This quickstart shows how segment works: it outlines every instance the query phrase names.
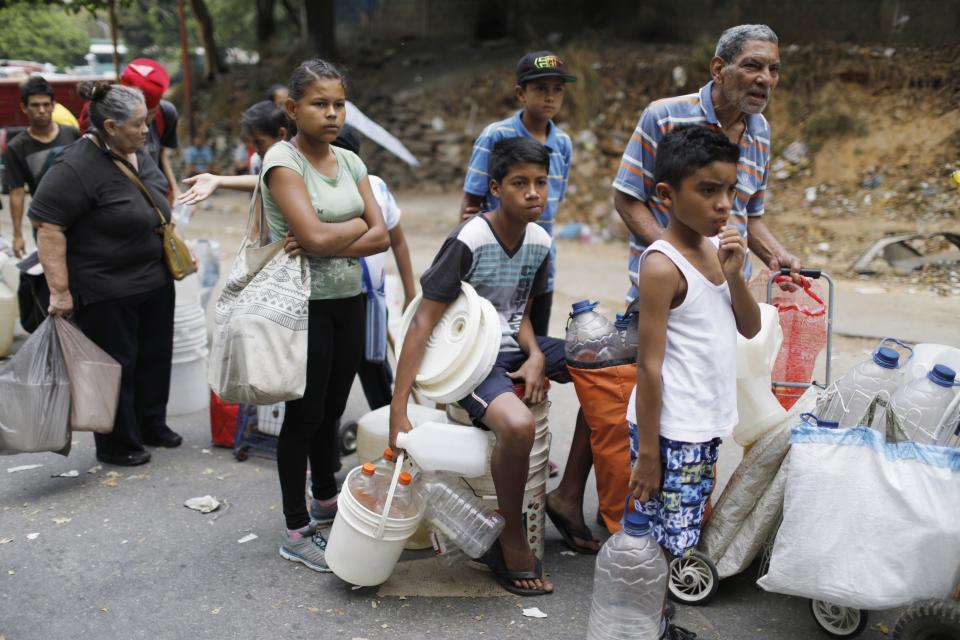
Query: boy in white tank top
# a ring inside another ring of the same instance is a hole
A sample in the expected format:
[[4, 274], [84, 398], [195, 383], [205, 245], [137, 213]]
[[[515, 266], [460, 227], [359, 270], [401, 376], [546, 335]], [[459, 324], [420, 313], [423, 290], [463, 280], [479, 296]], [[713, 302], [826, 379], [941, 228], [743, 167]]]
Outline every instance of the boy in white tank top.
[[[690, 553], [697, 545], [705, 506], [714, 487], [714, 469], [721, 437], [730, 435], [737, 421], [735, 380], [737, 332], [750, 339], [760, 330], [759, 307], [749, 293], [742, 274], [746, 242], [729, 222], [733, 199], [740, 196], [736, 189], [739, 148], [717, 129], [696, 126], [673, 129], [659, 142], [654, 177], [656, 194], [670, 209], [670, 221], [661, 239], [651, 244], [641, 257], [639, 276], [639, 341], [636, 386], [627, 413], [633, 466], [629, 486], [637, 500], [635, 508], [649, 516], [653, 533], [669, 559]], [[674, 637], [676, 631], [664, 621], [664, 637]]]

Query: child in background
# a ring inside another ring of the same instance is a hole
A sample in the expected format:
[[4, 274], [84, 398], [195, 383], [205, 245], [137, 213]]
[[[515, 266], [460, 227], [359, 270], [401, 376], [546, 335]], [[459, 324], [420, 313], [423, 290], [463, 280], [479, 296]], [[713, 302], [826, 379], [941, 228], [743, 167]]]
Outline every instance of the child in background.
[[[397, 434], [412, 429], [407, 414], [408, 399], [431, 333], [451, 302], [460, 295], [462, 280], [470, 284], [498, 310], [502, 333], [500, 351], [491, 373], [470, 395], [458, 401], [475, 423], [490, 428], [497, 435], [490, 463], [500, 509], [506, 521], [503, 533], [483, 559], [500, 585], [516, 595], [533, 596], [552, 592], [553, 587], [528, 544], [522, 514], [524, 492], [535, 429], [534, 418], [526, 403], [535, 404], [545, 399], [544, 376], [558, 382], [568, 382], [563, 340], [534, 335], [530, 319], [530, 300], [545, 289], [551, 238], [537, 223], [547, 202], [549, 155], [544, 146], [530, 138], [516, 137], [498, 142], [490, 152], [490, 190], [501, 204], [494, 210], [470, 217], [452, 232], [421, 279], [423, 297], [406, 334], [399, 361], [390, 417], [390, 445], [395, 448]], [[513, 392], [515, 383], [525, 384], [523, 400]], [[584, 471], [567, 467], [566, 474]]]
[[[404, 309], [410, 304], [416, 293], [410, 254], [400, 222], [401, 211], [386, 184], [380, 177], [368, 174], [375, 198], [380, 206], [390, 239], [390, 244], [404, 291]], [[369, 361], [364, 358], [361, 362], [358, 373], [364, 393], [371, 410], [377, 409], [390, 404], [392, 393], [393, 373], [387, 358], [380, 362]], [[381, 253], [362, 258], [374, 289], [382, 289], [385, 277], [386, 251]], [[360, 144], [360, 137], [356, 130], [345, 124], [333, 145], [352, 151], [359, 156]], [[362, 282], [364, 293], [367, 293], [367, 284]], [[365, 296], [364, 305], [368, 304]]]
[[[637, 381], [627, 412], [632, 464], [630, 484], [638, 511], [649, 516], [653, 533], [669, 560], [689, 553], [698, 543], [704, 510], [714, 486], [714, 470], [721, 438], [730, 435], [738, 419], [735, 387], [737, 332], [749, 339], [760, 331], [760, 311], [744, 280], [745, 241], [728, 221], [737, 183], [738, 147], [717, 130], [695, 126], [674, 129], [659, 142], [654, 177], [656, 194], [671, 210], [665, 234], [642, 253], [639, 274], [639, 309]], [[661, 638], [694, 637], [663, 618]]]
[[[575, 82], [577, 78], [567, 73], [564, 61], [549, 51], [527, 53], [517, 64], [515, 94], [522, 108], [508, 119], [492, 123], [485, 128], [475, 142], [464, 183], [464, 195], [461, 207], [461, 221], [481, 211], [493, 211], [498, 205], [498, 199], [491, 193], [488, 169], [491, 149], [500, 140], [515, 137], [527, 137], [538, 141], [547, 148], [550, 157], [547, 200], [542, 214], [538, 222], [551, 237], [559, 205], [566, 192], [572, 155], [572, 144], [568, 135], [552, 121], [563, 105], [566, 83]], [[535, 335], [548, 336], [556, 264], [556, 246], [551, 245], [548, 268], [547, 288], [532, 301], [531, 320]]]
[[216, 170], [213, 166], [213, 153], [203, 134], [198, 134], [193, 137], [192, 144], [185, 149], [184, 160], [186, 164], [186, 172], [188, 177], [208, 172], [215, 172]]

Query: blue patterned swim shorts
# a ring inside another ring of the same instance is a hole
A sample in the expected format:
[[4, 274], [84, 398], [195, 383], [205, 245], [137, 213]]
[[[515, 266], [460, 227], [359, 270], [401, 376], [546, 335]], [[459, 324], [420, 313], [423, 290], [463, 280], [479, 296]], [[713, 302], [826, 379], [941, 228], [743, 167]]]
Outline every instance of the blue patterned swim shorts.
[[[635, 501], [635, 509], [649, 517], [655, 539], [674, 557], [684, 556], [694, 549], [699, 541], [704, 511], [715, 484], [715, 466], [721, 441], [718, 437], [708, 442], [692, 443], [675, 441], [660, 436], [659, 441], [662, 472], [662, 483], [659, 495], [645, 502]], [[638, 454], [638, 434], [636, 425], [628, 421], [630, 442], [631, 467], [635, 462]]]

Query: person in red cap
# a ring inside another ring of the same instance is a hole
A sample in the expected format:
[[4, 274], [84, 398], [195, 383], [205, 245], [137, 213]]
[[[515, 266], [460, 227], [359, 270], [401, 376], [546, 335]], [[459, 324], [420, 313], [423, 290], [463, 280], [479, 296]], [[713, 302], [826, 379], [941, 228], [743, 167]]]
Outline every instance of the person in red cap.
[[178, 148], [177, 127], [178, 115], [175, 105], [161, 98], [170, 86], [169, 74], [161, 64], [149, 58], [137, 58], [129, 63], [123, 71], [120, 78], [120, 84], [138, 88], [143, 92], [148, 112], [149, 131], [146, 139], [145, 149], [155, 160], [169, 183], [170, 190], [168, 194], [172, 202], [179, 195], [179, 191], [172, 167], [170, 156], [171, 150]]
[[[137, 58], [129, 63], [122, 72], [119, 84], [137, 88], [143, 93], [148, 112], [147, 119], [149, 127], [145, 148], [148, 154], [157, 163], [168, 183], [168, 199], [171, 203], [180, 193], [172, 167], [170, 151], [178, 147], [177, 127], [178, 115], [176, 107], [168, 101], [162, 99], [170, 84], [170, 78], [165, 68], [157, 61], [147, 58]], [[90, 103], [85, 103], [80, 114], [80, 132], [85, 132], [89, 126], [88, 108]]]

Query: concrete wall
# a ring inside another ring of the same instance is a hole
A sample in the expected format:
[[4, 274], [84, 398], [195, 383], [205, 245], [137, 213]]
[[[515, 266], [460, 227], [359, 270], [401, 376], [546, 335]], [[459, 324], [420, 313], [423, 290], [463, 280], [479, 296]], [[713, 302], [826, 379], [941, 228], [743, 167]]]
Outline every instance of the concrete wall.
[[360, 27], [356, 11], [343, 16], [347, 28], [360, 28], [375, 36], [392, 39], [410, 37], [451, 40], [467, 39], [487, 39], [508, 36], [529, 40], [556, 31], [568, 37], [585, 28], [612, 30], [619, 37], [690, 43], [703, 35], [714, 39], [725, 27], [744, 22], [763, 22], [773, 27], [785, 43], [802, 43], [826, 40], [872, 43], [941, 45], [960, 43], [960, 0], [362, 0], [365, 7]]

